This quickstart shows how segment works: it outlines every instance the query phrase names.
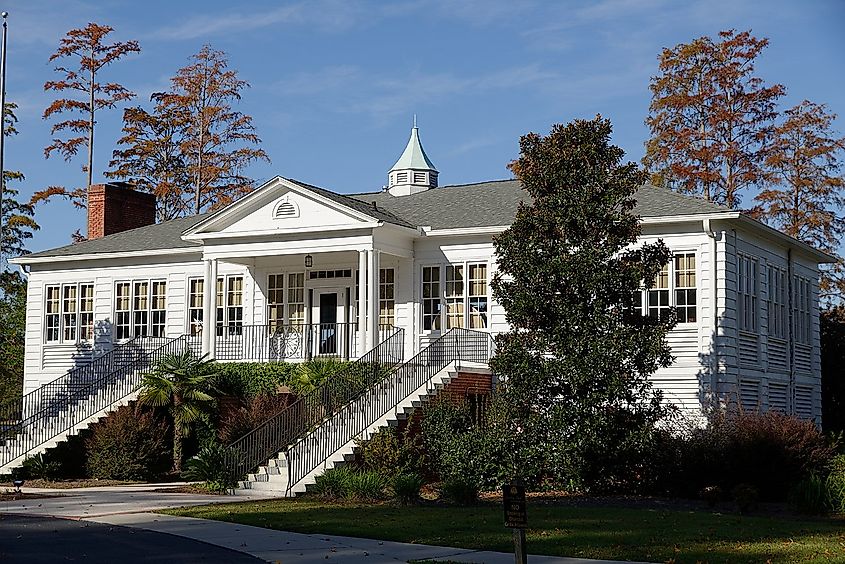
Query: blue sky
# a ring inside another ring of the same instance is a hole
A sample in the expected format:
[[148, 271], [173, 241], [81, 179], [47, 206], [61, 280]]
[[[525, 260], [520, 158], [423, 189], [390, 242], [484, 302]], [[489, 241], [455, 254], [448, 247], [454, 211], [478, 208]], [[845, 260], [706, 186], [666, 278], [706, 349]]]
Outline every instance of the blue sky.
[[[614, 123], [614, 140], [634, 160], [640, 160], [648, 131], [643, 123], [649, 103], [648, 78], [655, 73], [660, 49], [729, 28], [749, 29], [772, 40], [757, 66], [759, 77], [788, 86], [784, 109], [805, 98], [828, 104], [834, 112], [845, 115], [845, 33], [845, 1], [722, 1], [682, 2], [667, 0], [532, 1], [502, 0], [400, 0], [396, 1], [310, 0], [286, 2], [148, 1], [144, 2], [7, 0], [0, 8], [10, 12], [7, 99], [19, 103], [19, 135], [6, 141], [6, 167], [26, 173], [23, 196], [49, 185], [83, 185], [82, 156], [68, 163], [59, 157], [43, 158], [43, 147], [50, 143], [49, 123], [40, 118], [51, 98], [41, 90], [44, 82], [57, 77], [47, 60], [66, 31], [91, 21], [115, 27], [114, 40], [138, 39], [143, 51], [105, 70], [102, 79], [120, 82], [138, 94], [134, 103], [146, 103], [150, 93], [167, 88], [169, 77], [206, 42], [229, 53], [231, 66], [250, 84], [238, 109], [251, 115], [272, 163], [254, 165], [248, 173], [259, 181], [280, 174], [343, 192], [377, 191], [406, 143], [414, 112], [418, 117], [423, 145], [440, 172], [442, 185], [510, 177], [505, 165], [517, 156], [519, 136], [529, 131], [547, 132], [552, 124], [602, 114]], [[66, 244], [72, 231], [85, 226], [85, 213], [57, 200], [37, 208], [37, 219], [43, 227], [28, 246], [34, 251]], [[101, 179], [121, 128], [121, 108], [99, 114], [95, 145], [95, 182]], [[841, 117], [837, 129], [845, 131]]]

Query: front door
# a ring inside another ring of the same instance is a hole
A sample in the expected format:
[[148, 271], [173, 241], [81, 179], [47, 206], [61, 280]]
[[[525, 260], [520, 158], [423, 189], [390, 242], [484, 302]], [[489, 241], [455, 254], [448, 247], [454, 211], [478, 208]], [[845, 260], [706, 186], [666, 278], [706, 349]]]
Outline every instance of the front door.
[[346, 353], [341, 350], [344, 340], [344, 295], [342, 289], [315, 289], [312, 316], [316, 322], [316, 342], [315, 353], [321, 355], [334, 356]]

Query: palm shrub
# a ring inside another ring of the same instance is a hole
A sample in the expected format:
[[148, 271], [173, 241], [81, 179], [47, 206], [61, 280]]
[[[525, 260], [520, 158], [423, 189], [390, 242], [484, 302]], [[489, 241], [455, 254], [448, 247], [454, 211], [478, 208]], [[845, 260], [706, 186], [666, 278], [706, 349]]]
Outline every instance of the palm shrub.
[[202, 357], [196, 357], [189, 348], [181, 352], [168, 355], [150, 372], [143, 375], [138, 399], [141, 404], [166, 408], [173, 419], [173, 470], [181, 473], [182, 465], [184, 439], [191, 434], [193, 426], [200, 418], [214, 398], [206, 392], [215, 377], [214, 363]]
[[237, 486], [237, 477], [232, 471], [227, 461], [237, 454], [231, 449], [219, 444], [209, 444], [202, 448], [199, 453], [187, 461], [181, 476], [187, 480], [204, 482], [207, 488], [212, 491], [218, 491], [225, 492]]

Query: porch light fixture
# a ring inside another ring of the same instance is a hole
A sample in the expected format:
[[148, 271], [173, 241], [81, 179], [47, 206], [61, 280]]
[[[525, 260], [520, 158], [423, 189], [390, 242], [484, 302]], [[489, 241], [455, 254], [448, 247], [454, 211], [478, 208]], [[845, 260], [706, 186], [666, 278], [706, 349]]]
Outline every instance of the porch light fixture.
[[309, 254], [305, 256], [305, 267], [310, 269], [313, 265], [313, 259], [312, 255]]

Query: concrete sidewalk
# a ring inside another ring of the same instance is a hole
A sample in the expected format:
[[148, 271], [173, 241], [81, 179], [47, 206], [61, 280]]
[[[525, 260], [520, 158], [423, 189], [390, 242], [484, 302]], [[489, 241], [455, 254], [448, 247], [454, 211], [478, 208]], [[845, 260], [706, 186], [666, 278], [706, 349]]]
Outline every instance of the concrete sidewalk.
[[[405, 562], [422, 559], [491, 564], [510, 564], [514, 562], [513, 554], [338, 536], [295, 533], [216, 521], [156, 514], [151, 512], [167, 508], [214, 503], [238, 502], [264, 498], [264, 496], [244, 497], [168, 493], [151, 491], [169, 486], [157, 484], [141, 486], [122, 486], [60, 490], [23, 488], [24, 492], [60, 496], [0, 503], [0, 512], [13, 514], [74, 519], [174, 535], [245, 553], [269, 562], [288, 564], [310, 564], [333, 562], [337, 564], [368, 563], [375, 564]], [[605, 561], [530, 555], [529, 562], [533, 564], [600, 564]]]

